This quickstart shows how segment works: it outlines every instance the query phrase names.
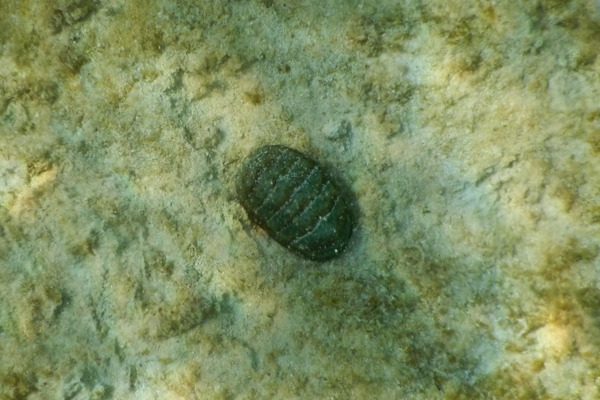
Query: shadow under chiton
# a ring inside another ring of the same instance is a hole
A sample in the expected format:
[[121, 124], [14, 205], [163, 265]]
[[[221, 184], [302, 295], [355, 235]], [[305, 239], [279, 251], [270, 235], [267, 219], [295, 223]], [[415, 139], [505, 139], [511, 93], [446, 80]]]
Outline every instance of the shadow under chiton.
[[352, 210], [353, 200], [320, 164], [298, 151], [279, 145], [271, 145], [258, 148], [247, 157], [239, 174], [237, 184], [237, 195], [250, 220], [262, 228], [276, 241], [301, 257], [316, 261], [324, 261], [336, 257], [345, 249], [352, 234], [355, 222]]

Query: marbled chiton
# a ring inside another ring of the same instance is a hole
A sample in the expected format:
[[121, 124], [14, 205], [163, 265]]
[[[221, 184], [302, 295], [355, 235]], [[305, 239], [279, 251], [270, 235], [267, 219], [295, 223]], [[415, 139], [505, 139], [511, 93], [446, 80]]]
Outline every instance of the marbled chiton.
[[324, 261], [336, 257], [345, 249], [352, 234], [355, 222], [352, 211], [352, 195], [344, 192], [338, 183], [334, 181], [324, 168], [315, 161], [296, 150], [279, 145], [270, 145], [257, 148], [245, 161], [237, 180], [237, 195], [250, 220], [262, 228], [276, 241], [301, 257], [316, 261]]

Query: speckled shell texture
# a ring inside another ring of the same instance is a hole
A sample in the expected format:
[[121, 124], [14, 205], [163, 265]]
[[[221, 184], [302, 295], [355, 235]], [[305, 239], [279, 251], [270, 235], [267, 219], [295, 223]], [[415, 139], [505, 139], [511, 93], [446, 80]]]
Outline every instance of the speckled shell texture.
[[351, 209], [351, 196], [343, 191], [322, 166], [310, 158], [295, 150], [279, 145], [271, 145], [258, 148], [246, 159], [238, 177], [237, 190], [239, 200], [251, 220], [262, 228], [275, 240], [299, 256], [316, 261], [324, 261], [336, 257], [345, 249], [352, 234], [355, 223]]

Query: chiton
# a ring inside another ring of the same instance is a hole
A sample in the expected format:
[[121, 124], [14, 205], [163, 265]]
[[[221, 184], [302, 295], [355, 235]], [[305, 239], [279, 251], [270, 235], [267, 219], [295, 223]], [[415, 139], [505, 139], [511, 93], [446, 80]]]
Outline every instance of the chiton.
[[312, 159], [298, 151], [281, 145], [268, 145], [257, 149], [247, 157], [238, 176], [237, 183], [237, 195], [250, 220], [263, 229], [276, 241], [301, 257], [316, 261], [326, 261], [339, 255], [346, 247], [354, 229], [353, 196], [323, 167]]

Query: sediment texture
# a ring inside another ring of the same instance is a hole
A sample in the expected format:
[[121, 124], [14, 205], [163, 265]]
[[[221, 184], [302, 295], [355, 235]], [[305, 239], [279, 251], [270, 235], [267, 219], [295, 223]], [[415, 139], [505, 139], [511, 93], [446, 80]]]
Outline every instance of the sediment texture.
[[[0, 399], [273, 399], [342, 398], [470, 399], [599, 398], [600, 322], [600, 106], [600, 7], [595, 0], [518, 2], [510, 1], [314, 1], [2, 0], [0, 8]], [[236, 168], [254, 148], [275, 143], [310, 152], [310, 157], [338, 169], [357, 199], [360, 223], [344, 256], [319, 264], [294, 257], [249, 222], [235, 195]]]

